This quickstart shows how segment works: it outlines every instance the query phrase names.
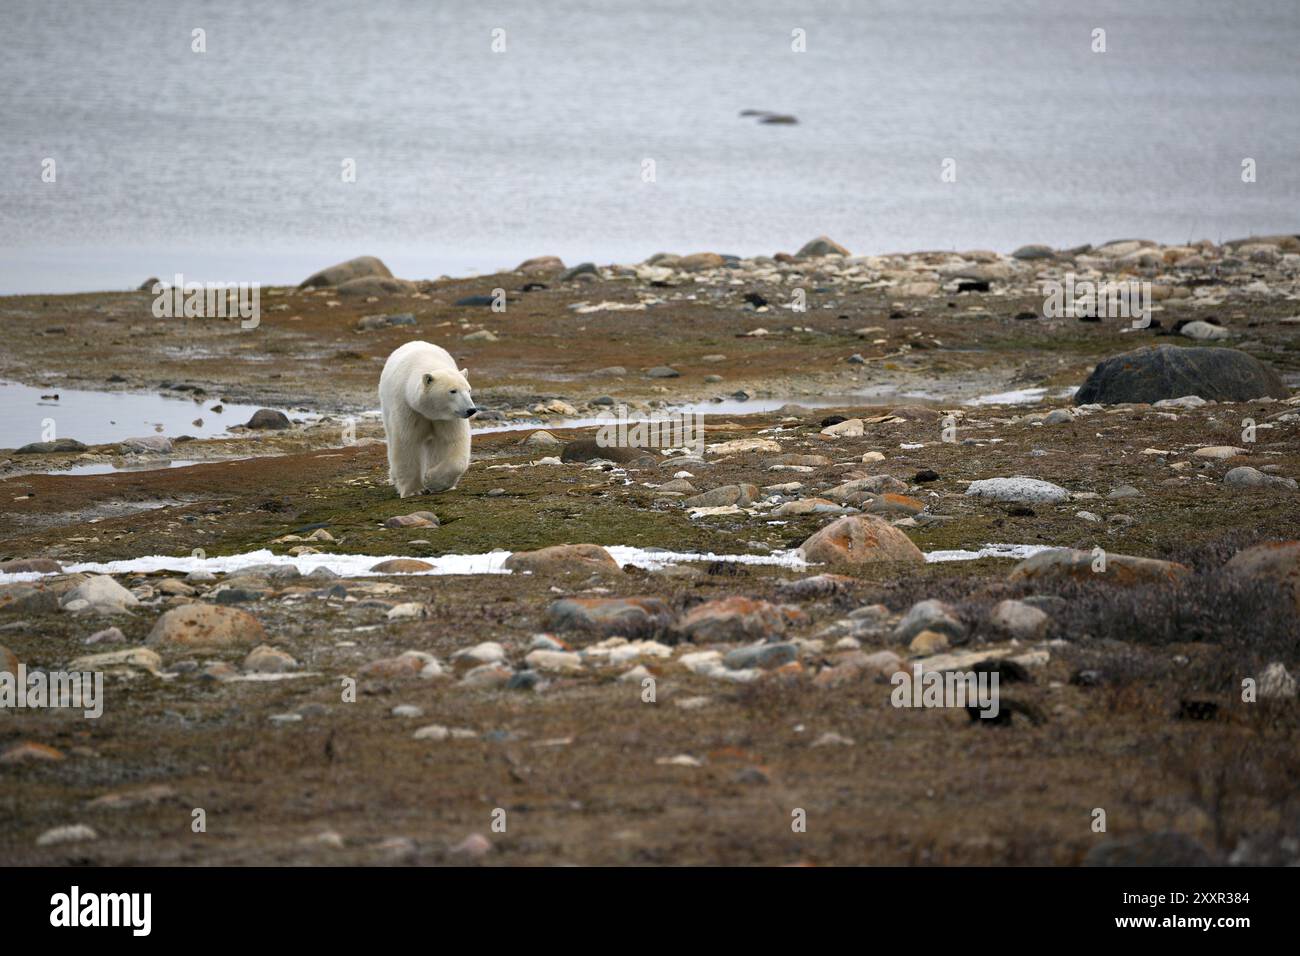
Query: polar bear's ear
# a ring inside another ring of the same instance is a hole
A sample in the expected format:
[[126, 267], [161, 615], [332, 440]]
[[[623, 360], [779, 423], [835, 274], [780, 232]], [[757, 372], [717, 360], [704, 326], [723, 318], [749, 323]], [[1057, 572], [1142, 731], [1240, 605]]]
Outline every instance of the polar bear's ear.
[[434, 378], [431, 373], [425, 373], [423, 376], [423, 383], [425, 387], [429, 387], [433, 384]]
[[460, 368], [460, 373], [463, 377], [467, 377], [469, 373], [467, 369], [463, 368], [461, 370]]

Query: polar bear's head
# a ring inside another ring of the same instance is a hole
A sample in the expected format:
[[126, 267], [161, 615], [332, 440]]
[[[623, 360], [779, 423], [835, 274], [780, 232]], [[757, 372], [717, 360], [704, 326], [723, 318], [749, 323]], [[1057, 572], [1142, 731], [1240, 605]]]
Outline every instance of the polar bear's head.
[[416, 384], [416, 393], [410, 402], [413, 408], [425, 418], [433, 421], [469, 418], [477, 413], [466, 376], [468, 370], [457, 371], [453, 369], [425, 370]]

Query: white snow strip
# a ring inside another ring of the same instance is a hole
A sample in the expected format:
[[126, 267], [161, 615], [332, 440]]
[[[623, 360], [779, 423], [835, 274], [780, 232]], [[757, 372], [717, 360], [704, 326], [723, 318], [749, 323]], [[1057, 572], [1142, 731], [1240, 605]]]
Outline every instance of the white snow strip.
[[[195, 571], [230, 574], [256, 566], [294, 567], [304, 575], [323, 567], [345, 578], [377, 576], [371, 569], [382, 562], [410, 558], [405, 555], [378, 556], [341, 554], [319, 554], [294, 556], [278, 555], [264, 549], [238, 555], [205, 557], [156, 555], [118, 561], [77, 563], [65, 566], [63, 573], [122, 574], [187, 573]], [[606, 550], [620, 566], [632, 564], [651, 570], [686, 562], [727, 562], [802, 570], [811, 566], [798, 550], [779, 550], [766, 554], [720, 554], [712, 552], [677, 552], [626, 546], [608, 546]], [[512, 552], [501, 550], [479, 554], [459, 554], [418, 558], [433, 566], [431, 570], [414, 573], [420, 575], [511, 574], [503, 565]], [[926, 561], [931, 563], [989, 558], [1022, 559], [1054, 547], [1043, 545], [989, 544], [976, 551], [964, 550], [933, 551], [925, 554]], [[35, 581], [46, 575], [34, 572], [0, 574], [0, 584]]]
[[936, 551], [925, 553], [926, 563], [975, 560], [985, 558], [994, 558], [1025, 559], [1043, 551], [1054, 550], [1056, 546], [1036, 545], [989, 544], [976, 551], [958, 550]]

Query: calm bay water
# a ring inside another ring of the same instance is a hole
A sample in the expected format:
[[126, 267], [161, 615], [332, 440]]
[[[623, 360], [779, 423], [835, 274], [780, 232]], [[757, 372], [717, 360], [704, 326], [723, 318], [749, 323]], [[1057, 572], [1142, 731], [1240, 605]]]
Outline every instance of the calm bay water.
[[[329, 262], [365, 253], [381, 255], [398, 274], [412, 278], [509, 268], [528, 256], [551, 252], [571, 261], [635, 261], [659, 250], [774, 253], [825, 232], [857, 252], [1079, 243], [1131, 236], [1178, 241], [1300, 229], [1300, 6], [1295, 1], [1113, 0], [1106, 2], [688, 2], [624, 3], [602, 0], [319, 3], [7, 0], [0, 70], [0, 293], [128, 288], [153, 275], [229, 281], [294, 282]], [[798, 125], [763, 125], [737, 115], [746, 108], [795, 114]], [[1241, 182], [1242, 158], [1257, 160], [1257, 182]], [[1091, 52], [1093, 28], [1106, 29], [1107, 53]], [[957, 182], [940, 182], [943, 159], [956, 159]], [[206, 30], [207, 53], [190, 50], [195, 28]], [[806, 53], [790, 50], [794, 29], [806, 30]], [[341, 181], [344, 159], [356, 160], [356, 182]], [[40, 178], [45, 158], [55, 159], [57, 182]], [[505, 29], [505, 52], [492, 52], [493, 30]], [[654, 159], [656, 182], [641, 179], [644, 159]]]

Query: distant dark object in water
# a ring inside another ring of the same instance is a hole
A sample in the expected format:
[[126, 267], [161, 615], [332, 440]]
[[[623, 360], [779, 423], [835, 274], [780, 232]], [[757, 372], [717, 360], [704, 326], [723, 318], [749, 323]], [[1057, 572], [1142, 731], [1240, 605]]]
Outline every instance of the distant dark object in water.
[[823, 428], [838, 424], [848, 420], [846, 416], [838, 415], [831, 415], [821, 420], [820, 425]]
[[914, 476], [914, 482], [919, 483], [925, 483], [939, 480], [941, 476], [932, 469], [923, 469]]
[[963, 280], [958, 282], [957, 293], [978, 292], [982, 293], [990, 291], [990, 283], [986, 280]]
[[748, 109], [741, 111], [740, 116], [747, 118], [757, 118], [759, 123], [773, 125], [791, 125], [799, 123], [794, 115], [774, 113], [770, 111]]

